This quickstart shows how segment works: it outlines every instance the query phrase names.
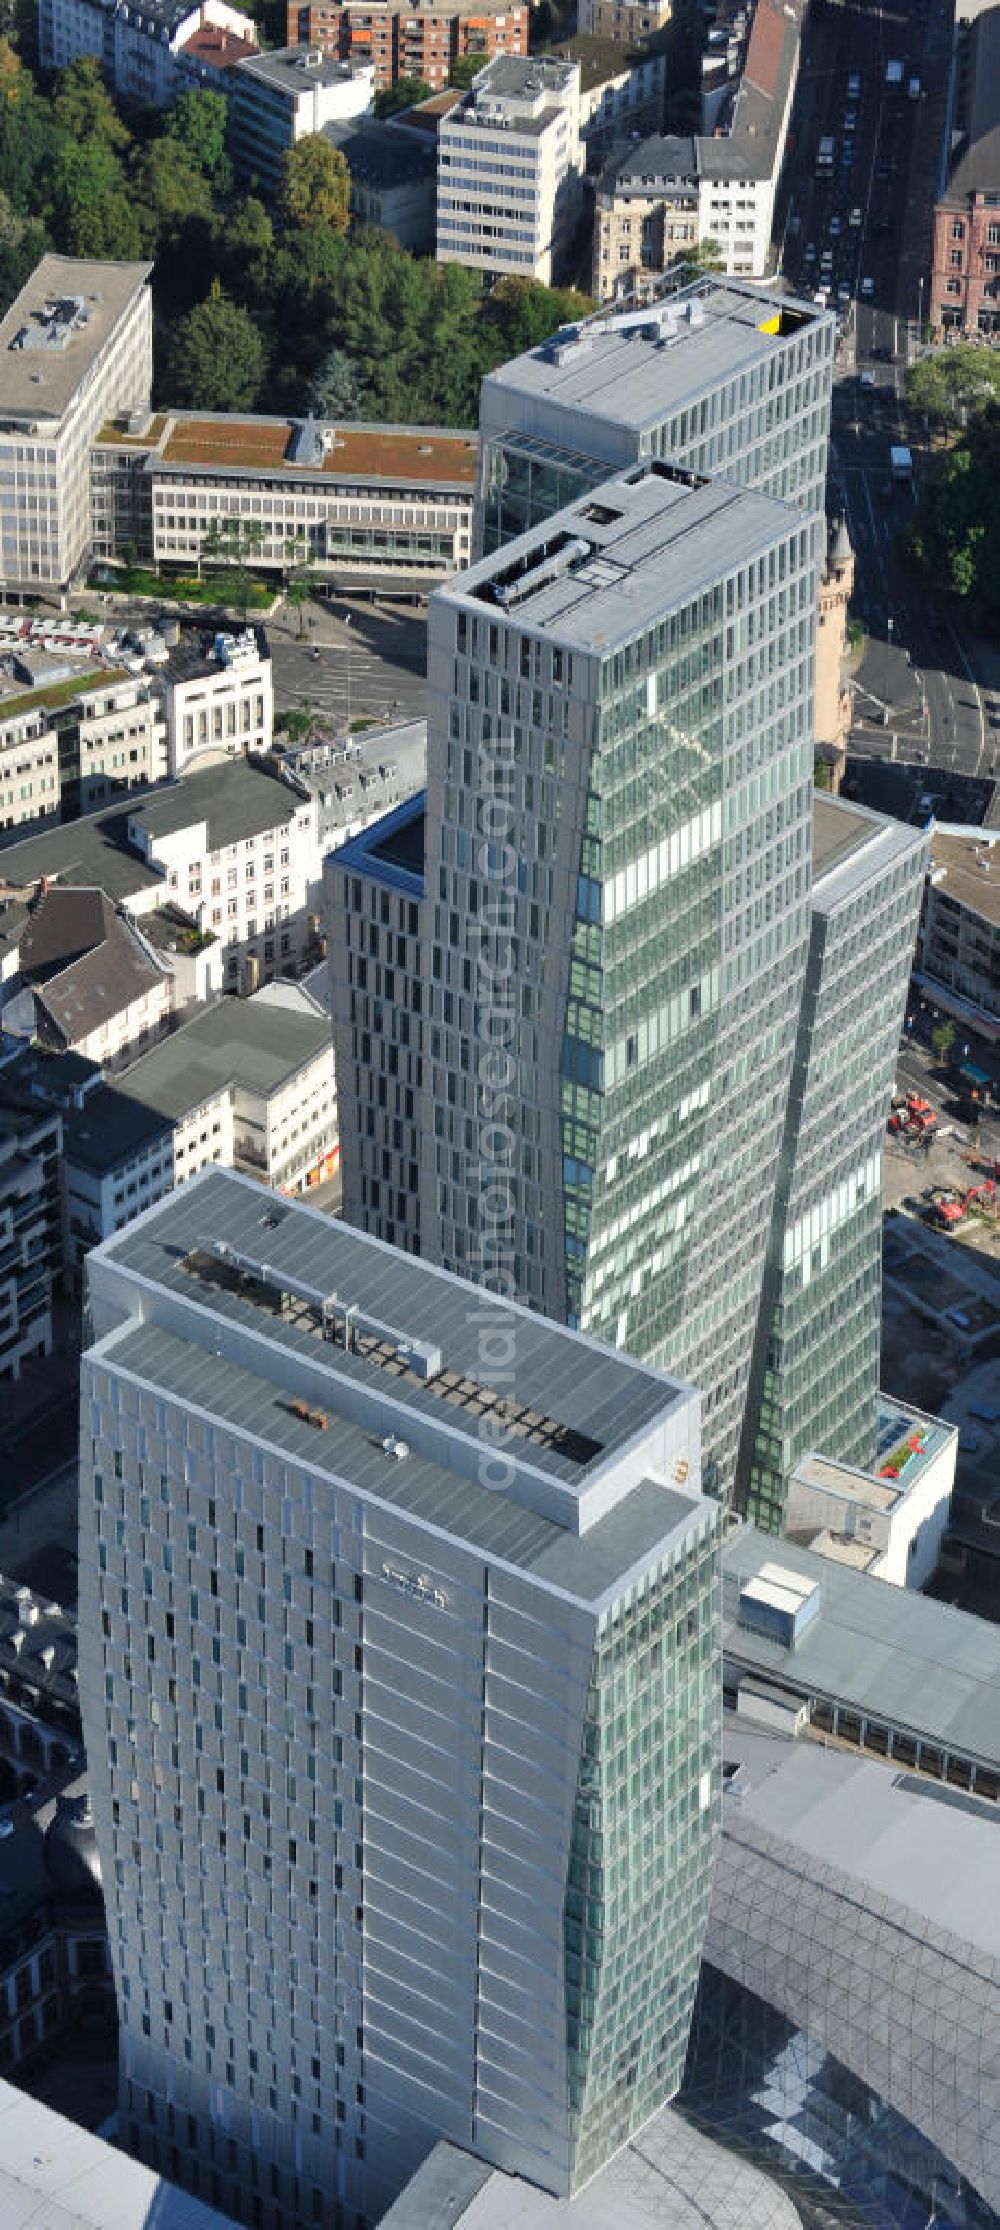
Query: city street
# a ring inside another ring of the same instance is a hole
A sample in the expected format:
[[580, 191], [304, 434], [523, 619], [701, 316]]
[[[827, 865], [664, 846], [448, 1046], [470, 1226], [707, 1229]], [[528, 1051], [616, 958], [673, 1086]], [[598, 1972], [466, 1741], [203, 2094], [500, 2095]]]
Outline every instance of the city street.
[[276, 709], [309, 709], [329, 716], [336, 726], [346, 730], [354, 720], [422, 718], [425, 711], [426, 610], [340, 599], [311, 601], [300, 613], [285, 611], [267, 628], [271, 648]]
[[[926, 459], [913, 437], [901, 403], [906, 366], [919, 342], [937, 170], [945, 122], [951, 26], [948, 0], [920, 0], [907, 15], [818, 0], [807, 21], [794, 125], [782, 267], [803, 295], [825, 292], [842, 317], [831, 434], [830, 496], [845, 509], [858, 564], [853, 612], [864, 624], [865, 644], [855, 675], [855, 751], [988, 780], [1000, 760], [1000, 702], [981, 686], [986, 674], [977, 647], [964, 644], [941, 605], [927, 597], [897, 556], [897, 545], [913, 516], [914, 488], [891, 474], [890, 451], [893, 445], [912, 448], [917, 479]], [[901, 65], [898, 83], [887, 83], [889, 63]]]

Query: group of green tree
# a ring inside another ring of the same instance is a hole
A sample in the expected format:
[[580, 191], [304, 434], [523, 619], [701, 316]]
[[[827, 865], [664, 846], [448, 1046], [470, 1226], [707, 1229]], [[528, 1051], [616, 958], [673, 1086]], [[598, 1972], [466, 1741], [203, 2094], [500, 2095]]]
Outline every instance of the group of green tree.
[[922, 484], [911, 542], [914, 559], [928, 581], [959, 599], [973, 624], [991, 636], [1000, 636], [1000, 509], [995, 498], [1000, 479], [1000, 360], [991, 350], [971, 345], [957, 345], [922, 358], [907, 374], [907, 403], [949, 438], [946, 449]]
[[589, 307], [576, 293], [506, 279], [489, 291], [475, 273], [407, 254], [384, 232], [349, 230], [349, 179], [344, 156], [319, 134], [289, 150], [276, 206], [237, 190], [227, 149], [225, 99], [209, 90], [186, 91], [167, 112], [121, 112], [92, 60], [79, 60], [43, 87], [9, 41], [0, 38], [0, 308], [7, 306], [47, 246], [73, 256], [153, 259], [157, 398], [187, 407], [271, 410], [435, 424], [473, 425], [483, 373]]

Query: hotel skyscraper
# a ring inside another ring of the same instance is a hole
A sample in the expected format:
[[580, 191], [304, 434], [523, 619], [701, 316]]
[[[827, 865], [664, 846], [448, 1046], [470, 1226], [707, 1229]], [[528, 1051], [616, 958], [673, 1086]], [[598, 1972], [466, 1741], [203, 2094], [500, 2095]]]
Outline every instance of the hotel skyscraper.
[[130, 2148], [256, 2230], [360, 2230], [377, 2220], [440, 2136], [561, 2196], [574, 2192], [679, 2086], [707, 1911], [721, 1805], [718, 1507], [699, 1492], [699, 1402], [690, 1388], [598, 1345], [228, 1173], [207, 1172], [89, 1255], [90, 1340], [82, 1370], [80, 1684], [120, 2016], [123, 2124]]

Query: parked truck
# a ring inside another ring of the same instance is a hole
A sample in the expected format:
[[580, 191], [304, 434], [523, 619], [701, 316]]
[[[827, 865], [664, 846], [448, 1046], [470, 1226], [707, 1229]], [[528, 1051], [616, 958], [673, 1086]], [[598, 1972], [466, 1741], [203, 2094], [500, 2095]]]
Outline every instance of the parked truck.
[[911, 485], [913, 476], [912, 457], [910, 448], [900, 445], [892, 445], [890, 449], [890, 472], [892, 482], [897, 485]]

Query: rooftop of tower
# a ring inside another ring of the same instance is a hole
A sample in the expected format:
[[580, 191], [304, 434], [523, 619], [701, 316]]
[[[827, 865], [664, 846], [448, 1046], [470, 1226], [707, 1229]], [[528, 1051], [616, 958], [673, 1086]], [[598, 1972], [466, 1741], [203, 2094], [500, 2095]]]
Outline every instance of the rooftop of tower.
[[543, 635], [575, 651], [597, 653], [630, 639], [666, 612], [688, 605], [697, 595], [805, 527], [799, 508], [729, 482], [702, 478], [684, 469], [656, 463], [628, 469], [457, 576], [436, 594], [431, 605], [489, 606], [519, 629]]
[[906, 856], [926, 853], [926, 832], [871, 810], [816, 791], [813, 812], [813, 907], [825, 912], [857, 892], [859, 887], [884, 873]]
[[[685, 1384], [383, 1244], [306, 1205], [274, 1198], [252, 1183], [214, 1169], [176, 1192], [89, 1257], [98, 1341], [90, 1356], [218, 1426], [348, 1484], [352, 1490], [581, 1600], [596, 1604], [715, 1515], [693, 1484], [698, 1468], [697, 1398]], [[511, 1475], [499, 1488], [487, 1479], [498, 1458]]]
[[484, 425], [502, 425], [504, 396], [511, 391], [559, 403], [577, 411], [639, 429], [657, 424], [770, 357], [784, 355], [805, 331], [827, 334], [822, 353], [832, 355], [835, 318], [815, 305], [791, 296], [774, 294], [728, 279], [704, 278], [641, 311], [605, 312], [559, 332], [546, 342], [499, 367], [483, 383]]

